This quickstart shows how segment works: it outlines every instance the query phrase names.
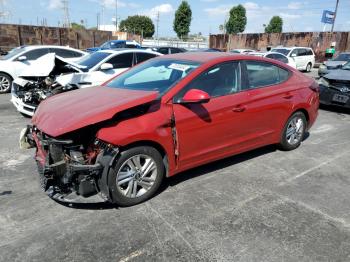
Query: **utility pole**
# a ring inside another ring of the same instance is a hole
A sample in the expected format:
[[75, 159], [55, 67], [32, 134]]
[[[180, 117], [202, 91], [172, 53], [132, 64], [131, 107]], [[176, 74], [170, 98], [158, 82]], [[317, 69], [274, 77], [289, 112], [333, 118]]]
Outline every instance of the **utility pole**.
[[[101, 29], [104, 30], [104, 24], [105, 26], [104, 21], [105, 10], [105, 6], [104, 2], [102, 2], [101, 7], [101, 16], [100, 23]], [[103, 29], [102, 28], [103, 26]]]
[[97, 21], [96, 28], [97, 26], [97, 30], [99, 30], [100, 22], [100, 13], [97, 13], [96, 18], [97, 18], [96, 23]]
[[159, 46], [159, 26], [160, 14], [158, 9], [157, 13], [157, 17], [156, 22], [157, 30], [156, 34], [157, 42], [157, 46]]
[[69, 28], [70, 28], [71, 23], [70, 25], [69, 7], [69, 0], [61, 0], [62, 4], [62, 6], [64, 17], [64, 27]]
[[118, 30], [118, 0], [115, 0], [115, 20], [116, 18], [115, 22], [116, 28], [116, 33]]
[[333, 32], [336, 18], [337, 14], [338, 7], [339, 1], [340, 0], [336, 0], [336, 6], [334, 14], [333, 22], [331, 30], [331, 32]]

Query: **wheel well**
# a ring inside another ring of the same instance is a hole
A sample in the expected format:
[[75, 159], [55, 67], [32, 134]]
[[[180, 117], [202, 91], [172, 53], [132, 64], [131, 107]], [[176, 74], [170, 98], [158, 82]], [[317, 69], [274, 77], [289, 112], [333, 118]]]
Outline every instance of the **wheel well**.
[[13, 79], [13, 77], [9, 74], [5, 72], [0, 71], [0, 73], [8, 76], [11, 78], [11, 82]]
[[168, 177], [169, 166], [168, 163], [168, 157], [166, 152], [164, 148], [159, 143], [152, 141], [144, 140], [146, 141], [138, 141], [127, 145], [121, 148], [122, 150], [126, 150], [132, 148], [132, 147], [143, 146], [149, 146], [154, 148], [161, 154], [166, 171], [166, 176]]
[[309, 123], [309, 118], [310, 120], [308, 112], [306, 111], [308, 110], [303, 109], [299, 109], [295, 111], [295, 113], [294, 111], [292, 115], [297, 112], [302, 112], [304, 115], [306, 119], [307, 123]]

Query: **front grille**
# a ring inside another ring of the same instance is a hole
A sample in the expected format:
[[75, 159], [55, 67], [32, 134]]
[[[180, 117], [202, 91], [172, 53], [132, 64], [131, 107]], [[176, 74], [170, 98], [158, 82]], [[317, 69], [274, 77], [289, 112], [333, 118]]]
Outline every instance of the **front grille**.
[[348, 81], [333, 81], [329, 83], [331, 84], [330, 85], [329, 87], [343, 93], [350, 93], [350, 82]]

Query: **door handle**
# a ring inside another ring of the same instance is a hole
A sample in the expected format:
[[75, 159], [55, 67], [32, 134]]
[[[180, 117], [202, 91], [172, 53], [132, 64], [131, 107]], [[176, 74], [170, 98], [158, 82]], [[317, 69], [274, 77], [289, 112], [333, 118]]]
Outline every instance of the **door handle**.
[[232, 109], [233, 112], [239, 112], [237, 113], [241, 112], [244, 112], [246, 109], [246, 107], [242, 106], [238, 106]]
[[283, 98], [286, 99], [290, 99], [294, 97], [295, 96], [290, 93], [285, 93], [287, 94], [283, 95]]

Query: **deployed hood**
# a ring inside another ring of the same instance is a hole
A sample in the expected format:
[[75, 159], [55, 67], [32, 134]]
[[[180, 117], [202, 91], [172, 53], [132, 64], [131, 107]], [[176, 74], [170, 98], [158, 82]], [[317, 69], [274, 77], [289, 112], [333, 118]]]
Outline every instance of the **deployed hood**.
[[21, 74], [20, 76], [25, 77], [46, 77], [50, 75], [55, 69], [55, 67], [59, 67], [62, 68], [68, 65], [72, 70], [74, 72], [82, 72], [78, 65], [71, 62], [66, 61], [65, 59], [55, 55], [55, 53], [50, 53], [41, 57], [33, 62], [30, 67], [26, 68]]
[[56, 137], [83, 127], [111, 119], [117, 113], [133, 107], [153, 101], [158, 97], [158, 92], [152, 91], [147, 91], [129, 90], [105, 87], [92, 87], [94, 88], [81, 89], [66, 93], [54, 96], [42, 102], [39, 106], [32, 119], [32, 123], [41, 131], [51, 136]]
[[330, 80], [341, 81], [350, 81], [350, 70], [344, 70], [338, 69], [340, 70], [333, 70], [328, 74], [323, 77]]
[[341, 66], [345, 64], [346, 63], [348, 62], [346, 61], [338, 61], [328, 60], [330, 61], [326, 61], [325, 64], [327, 67], [336, 68]]

